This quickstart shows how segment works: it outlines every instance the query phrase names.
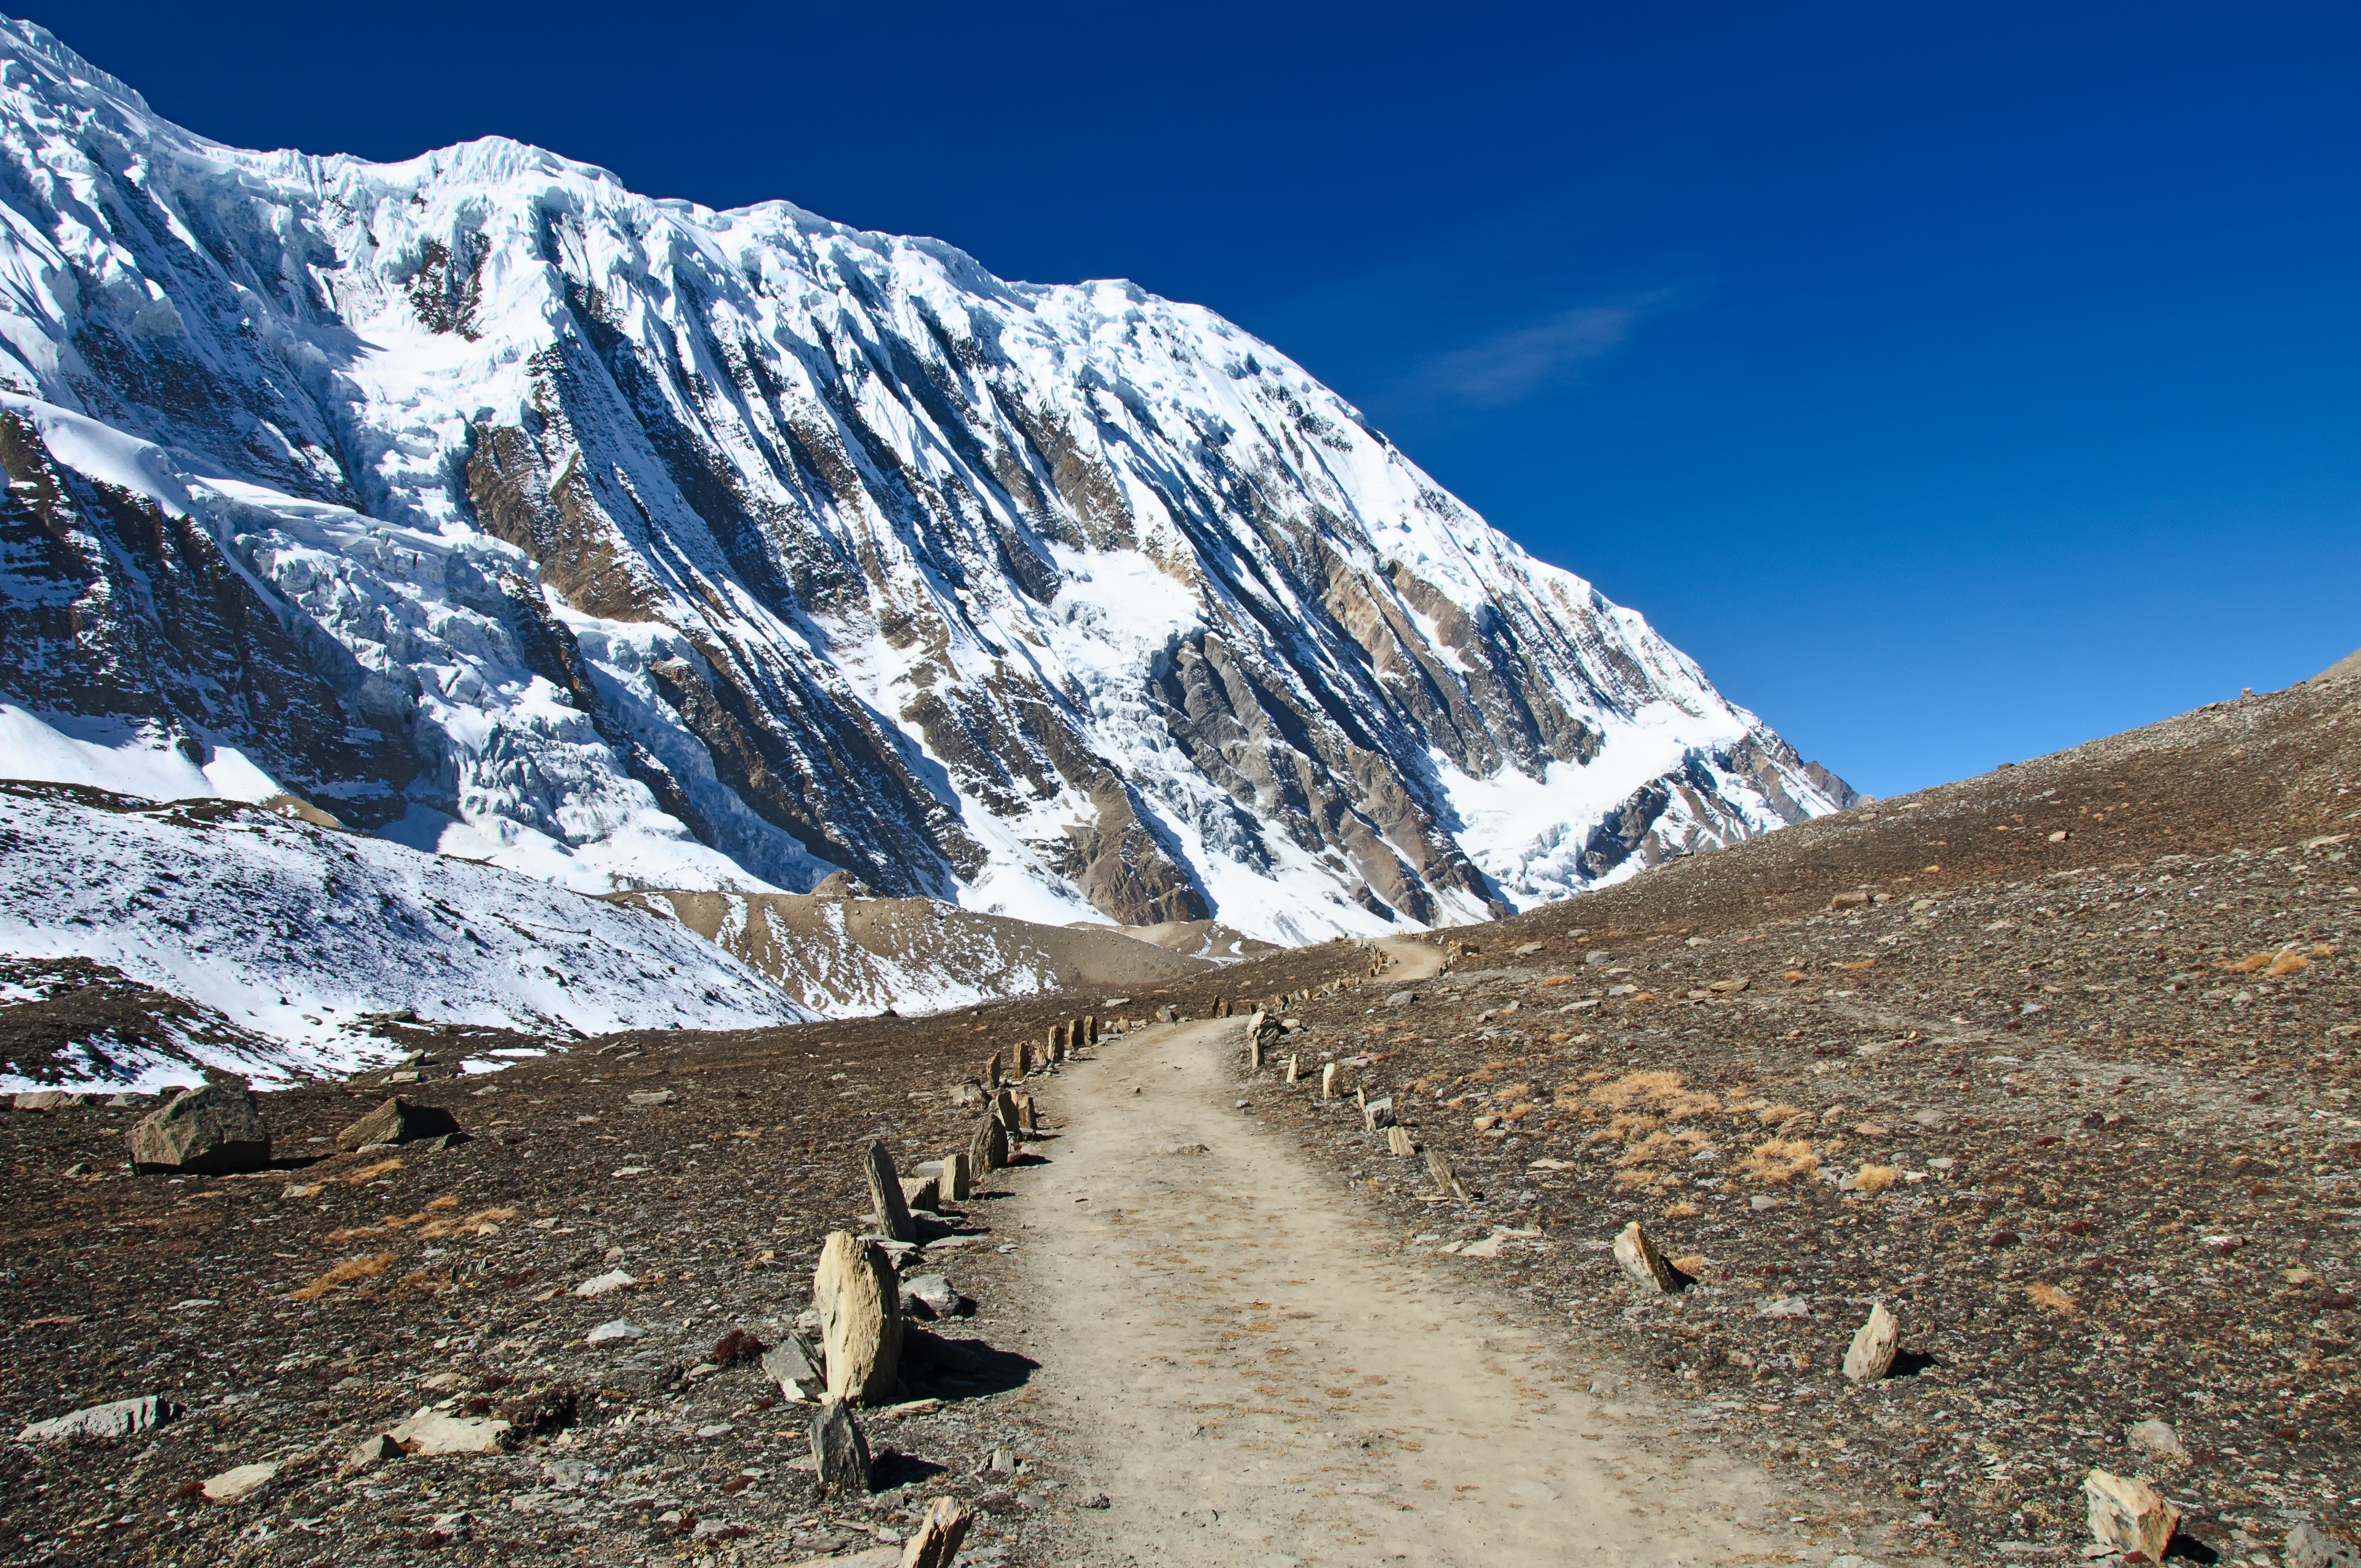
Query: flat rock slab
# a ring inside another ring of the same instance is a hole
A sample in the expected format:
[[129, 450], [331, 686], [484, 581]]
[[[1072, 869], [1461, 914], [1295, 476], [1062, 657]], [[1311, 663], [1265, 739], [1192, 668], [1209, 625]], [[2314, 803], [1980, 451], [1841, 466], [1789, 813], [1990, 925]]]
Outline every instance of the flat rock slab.
[[508, 1448], [513, 1428], [509, 1421], [492, 1418], [463, 1418], [428, 1409], [390, 1429], [386, 1434], [410, 1454], [423, 1457], [497, 1453]]
[[84, 1408], [61, 1416], [32, 1423], [20, 1430], [16, 1441], [27, 1443], [63, 1441], [77, 1438], [123, 1438], [143, 1432], [170, 1421], [182, 1413], [181, 1408], [161, 1396], [142, 1396]]
[[280, 1466], [274, 1463], [257, 1463], [234, 1467], [214, 1475], [203, 1482], [201, 1488], [202, 1494], [207, 1501], [218, 1504], [234, 1503], [261, 1489], [275, 1476]]

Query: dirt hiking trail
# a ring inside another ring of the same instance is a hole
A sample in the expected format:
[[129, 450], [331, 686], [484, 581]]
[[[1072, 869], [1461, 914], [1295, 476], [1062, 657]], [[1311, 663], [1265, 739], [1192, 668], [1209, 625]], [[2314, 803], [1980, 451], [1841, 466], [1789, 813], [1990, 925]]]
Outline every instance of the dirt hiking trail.
[[[1035, 1380], [1051, 1421], [1071, 1432], [1111, 1503], [1073, 1517], [1099, 1537], [1085, 1562], [1321, 1568], [1386, 1561], [1441, 1568], [1576, 1563], [1710, 1563], [1795, 1548], [1753, 1529], [1775, 1515], [1773, 1491], [1759, 1471], [1665, 1431], [1663, 1413], [1595, 1398], [1590, 1379], [1499, 1310], [1451, 1263], [1412, 1256], [1237, 1100], [1306, 1091], [1240, 1086], [1233, 1078], [1243, 1021], [1224, 1019], [1168, 1025], [1104, 1042], [1098, 1060], [1071, 1064], [1045, 1097], [1059, 1135], [1020, 1185], [1025, 1257], [1045, 1366]], [[1405, 943], [1398, 957], [1433, 971], [1434, 950]], [[1425, 975], [1405, 961], [1386, 978], [1411, 984]], [[1630, 1440], [1635, 1431], [1655, 1435], [1653, 1453]]]

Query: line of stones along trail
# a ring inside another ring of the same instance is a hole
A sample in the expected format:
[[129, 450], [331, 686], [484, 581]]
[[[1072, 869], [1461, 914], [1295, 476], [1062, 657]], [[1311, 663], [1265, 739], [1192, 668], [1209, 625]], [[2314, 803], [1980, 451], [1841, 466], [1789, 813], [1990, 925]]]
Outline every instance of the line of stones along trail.
[[1708, 1563], [1790, 1550], [1770, 1482], [1756, 1469], [1664, 1429], [1664, 1412], [1595, 1398], [1591, 1376], [1434, 1263], [1413, 1257], [1238, 1099], [1310, 1090], [1236, 1081], [1245, 1042], [1236, 1019], [1165, 1025], [1104, 1042], [1098, 1060], [1070, 1065], [1047, 1100], [1059, 1134], [1020, 1179], [1026, 1286], [1041, 1343], [1057, 1347], [1035, 1383], [1111, 1506], [1076, 1516], [1091, 1563], [1155, 1563], [1272, 1568], [1400, 1561], [1418, 1568], [1495, 1568], [1523, 1563]]

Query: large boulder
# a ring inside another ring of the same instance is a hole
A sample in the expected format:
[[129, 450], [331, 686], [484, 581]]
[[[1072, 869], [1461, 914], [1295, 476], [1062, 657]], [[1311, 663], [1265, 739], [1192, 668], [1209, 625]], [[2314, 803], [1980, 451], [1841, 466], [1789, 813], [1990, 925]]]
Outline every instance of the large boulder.
[[401, 1144], [456, 1134], [461, 1130], [454, 1115], [440, 1107], [418, 1104], [396, 1095], [340, 1132], [335, 1140], [338, 1150], [347, 1152], [377, 1144]]
[[136, 1170], [144, 1173], [220, 1175], [261, 1168], [271, 1160], [270, 1138], [257, 1096], [242, 1083], [218, 1082], [184, 1092], [136, 1124], [129, 1135], [130, 1157]]

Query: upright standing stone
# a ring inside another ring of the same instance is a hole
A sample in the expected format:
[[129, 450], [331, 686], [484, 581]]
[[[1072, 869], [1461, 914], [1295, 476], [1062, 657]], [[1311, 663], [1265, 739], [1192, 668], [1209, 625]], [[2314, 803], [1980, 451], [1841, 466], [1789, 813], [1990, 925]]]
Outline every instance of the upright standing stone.
[[1028, 1135], [1038, 1133], [1038, 1126], [1035, 1099], [1030, 1093], [1016, 1096], [1016, 1104], [1020, 1129]]
[[872, 1461], [865, 1439], [846, 1400], [832, 1394], [821, 1400], [809, 1423], [808, 1435], [819, 1485], [824, 1491], [864, 1495], [872, 1489]]
[[917, 1530], [907, 1541], [899, 1568], [951, 1568], [972, 1518], [971, 1508], [953, 1497], [937, 1497]]
[[1003, 1127], [1011, 1132], [1018, 1131], [1020, 1125], [1017, 1095], [1014, 1088], [1003, 1088], [994, 1098], [993, 1111]]
[[143, 1173], [223, 1175], [267, 1167], [271, 1157], [270, 1136], [256, 1096], [242, 1083], [216, 1082], [184, 1093], [136, 1124], [129, 1135], [129, 1153], [135, 1170]]
[[889, 1151], [882, 1141], [873, 1141], [864, 1156], [864, 1169], [879, 1233], [888, 1239], [904, 1243], [916, 1242], [916, 1230]]
[[1299, 1077], [1299, 1057], [1290, 1053], [1286, 1061], [1285, 1082], [1289, 1084], [1297, 1083]]
[[815, 1275], [814, 1306], [820, 1318], [829, 1395], [873, 1406], [890, 1400], [895, 1387], [901, 1340], [898, 1289], [891, 1266], [880, 1245], [840, 1231], [827, 1236]]
[[1635, 1220], [1629, 1223], [1615, 1239], [1612, 1249], [1615, 1259], [1628, 1276], [1642, 1286], [1661, 1293], [1672, 1291], [1677, 1284], [1671, 1266]]
[[968, 1201], [972, 1191], [973, 1157], [968, 1151], [957, 1151], [945, 1156], [940, 1179], [940, 1189], [949, 1201], [957, 1202]]
[[1319, 1099], [1324, 1102], [1334, 1100], [1336, 1096], [1339, 1069], [1334, 1062], [1323, 1064]]
[[971, 1179], [981, 1180], [984, 1174], [1006, 1166], [1008, 1150], [1005, 1129], [995, 1112], [982, 1120], [972, 1140], [970, 1157], [974, 1174]]
[[1388, 1127], [1388, 1141], [1389, 1153], [1396, 1157], [1408, 1157], [1416, 1153], [1416, 1146], [1406, 1129], [1398, 1124]]
[[1874, 1304], [1866, 1321], [1852, 1339], [1841, 1368], [1844, 1377], [1854, 1382], [1877, 1381], [1886, 1376], [1894, 1360], [1898, 1344], [1898, 1324], [1882, 1301]]
[[1067, 1028], [1065, 1025], [1053, 1025], [1050, 1033], [1049, 1046], [1049, 1059], [1052, 1065], [1063, 1062], [1068, 1058]]
[[986, 1058], [983, 1080], [985, 1093], [989, 1095], [998, 1088], [1001, 1073], [1002, 1054], [996, 1050]]
[[1462, 1180], [1457, 1177], [1451, 1162], [1438, 1148], [1430, 1147], [1425, 1151], [1424, 1157], [1430, 1177], [1443, 1195], [1462, 1201], [1471, 1201], [1471, 1195]]
[[1100, 1019], [1094, 1015], [1084, 1015], [1084, 1036], [1083, 1044], [1095, 1046], [1100, 1037]]

